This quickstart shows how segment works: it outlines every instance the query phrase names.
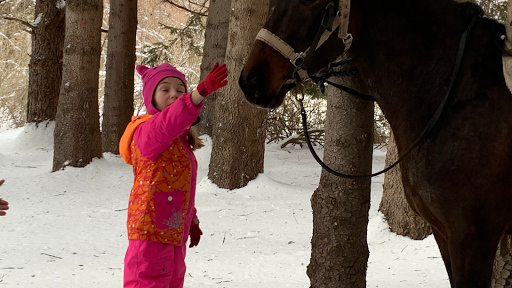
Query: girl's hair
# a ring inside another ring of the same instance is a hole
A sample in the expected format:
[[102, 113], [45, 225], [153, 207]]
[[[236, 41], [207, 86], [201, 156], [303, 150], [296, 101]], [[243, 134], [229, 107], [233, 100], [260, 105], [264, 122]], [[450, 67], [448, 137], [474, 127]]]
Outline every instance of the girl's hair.
[[187, 136], [188, 141], [191, 147], [191, 150], [194, 151], [201, 148], [205, 146], [202, 140], [198, 136], [197, 128], [194, 126], [192, 126]]

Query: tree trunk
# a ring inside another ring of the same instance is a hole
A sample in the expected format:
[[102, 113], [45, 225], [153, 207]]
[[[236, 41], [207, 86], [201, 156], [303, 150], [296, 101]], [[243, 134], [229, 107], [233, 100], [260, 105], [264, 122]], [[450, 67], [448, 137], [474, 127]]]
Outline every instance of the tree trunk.
[[63, 74], [56, 119], [56, 125], [54, 135], [54, 148], [53, 171], [69, 166], [78, 167], [84, 167], [95, 157], [101, 157], [101, 138], [99, 128], [98, 88], [101, 46], [102, 0], [66, 0], [66, 28], [63, 61]]
[[65, 26], [65, 7], [57, 7], [54, 1], [49, 1], [37, 0], [35, 10], [36, 27], [33, 29], [32, 40], [32, 48], [31, 57], [29, 65], [29, 78], [27, 108], [27, 123], [39, 123], [43, 121], [54, 121], [56, 114], [62, 77], [62, 63]]
[[131, 120], [133, 114], [134, 88], [135, 47], [137, 24], [137, 1], [129, 0], [111, 0], [110, 5], [109, 25], [106, 70], [105, 89], [102, 128], [102, 144], [103, 152], [111, 152], [115, 154], [119, 154], [119, 141], [127, 125]]
[[[371, 179], [356, 180], [341, 178], [322, 170], [319, 187], [315, 191], [311, 199], [313, 211], [313, 230], [311, 260], [307, 270], [312, 288], [349, 287], [366, 287], [366, 271], [369, 252], [367, 244], [367, 234], [368, 214], [370, 202]], [[324, 162], [335, 170], [350, 174], [370, 174], [372, 165], [373, 137], [373, 103], [356, 98], [329, 85], [328, 92], [328, 104], [327, 108]], [[353, 87], [358, 91], [365, 92], [358, 79], [354, 77], [341, 79], [336, 79], [336, 82]]]
[[[421, 217], [415, 213], [407, 202], [401, 178], [400, 165], [386, 172], [383, 187], [383, 193], [381, 202], [378, 210], [383, 213], [386, 220], [392, 232], [417, 240], [423, 239], [432, 233], [431, 226]], [[398, 159], [398, 152], [393, 134], [391, 134], [388, 142], [385, 167], [388, 167]]]
[[507, 25], [512, 25], [512, 1], [508, 1], [507, 4], [507, 20], [505, 21]]
[[230, 32], [226, 56], [226, 63], [229, 71], [228, 80], [228, 85], [217, 93], [215, 124], [213, 128], [213, 144], [208, 177], [217, 185], [222, 188], [233, 189], [243, 187], [250, 181], [256, 178], [258, 174], [263, 172], [263, 162], [265, 146], [265, 117], [268, 110], [256, 108], [246, 101], [238, 84], [239, 72], [246, 60], [252, 44], [259, 30], [263, 25], [266, 15], [269, 0], [232, 0], [230, 23]]
[[[512, 235], [506, 235], [501, 237], [502, 238], [498, 247], [493, 268], [493, 274], [491, 282], [491, 288], [512, 288]], [[506, 23], [512, 24], [512, 1], [508, 1], [507, 8], [507, 18]]]
[[[212, 0], [209, 7], [205, 35], [204, 46], [203, 50], [207, 52], [203, 54], [200, 70], [200, 79], [204, 79], [213, 67], [216, 62], [220, 63], [224, 62], [226, 52], [229, 27], [229, 18], [224, 15], [229, 15], [231, 6], [231, 0]], [[217, 96], [217, 93], [213, 93], [206, 98], [201, 113], [201, 122], [197, 125], [199, 134], [204, 134], [212, 136], [213, 125], [215, 116], [215, 108]]]
[[494, 264], [493, 269], [493, 276], [491, 280], [491, 288], [512, 288], [512, 235], [506, 235], [502, 237], [502, 238], [498, 247]]

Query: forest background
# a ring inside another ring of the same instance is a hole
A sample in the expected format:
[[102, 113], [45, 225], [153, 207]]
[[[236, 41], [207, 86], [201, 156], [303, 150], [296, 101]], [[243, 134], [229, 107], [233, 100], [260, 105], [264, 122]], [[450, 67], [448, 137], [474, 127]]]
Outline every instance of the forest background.
[[[201, 66], [204, 54], [205, 34], [210, 2], [183, 0], [176, 1], [148, 0], [138, 2], [135, 52], [137, 64], [155, 65], [164, 62], [170, 62], [186, 74], [190, 89], [194, 89], [204, 73]], [[29, 86], [29, 65], [34, 54], [32, 41], [34, 30], [42, 21], [35, 12], [37, 2], [32, 0], [0, 0], [0, 131], [27, 125]], [[296, 103], [290, 98], [278, 109], [261, 113], [263, 124], [257, 122], [255, 127], [265, 126], [265, 142], [278, 142], [285, 146], [290, 144], [302, 146], [300, 114]], [[104, 121], [105, 85], [107, 70], [108, 41], [110, 6], [110, 1], [103, 1], [100, 61], [98, 73], [97, 101], [99, 116], [99, 128]], [[327, 94], [312, 86], [308, 91], [307, 99], [308, 118], [317, 144], [323, 145], [327, 104]], [[387, 145], [390, 131], [379, 108], [375, 106], [373, 116], [373, 145]], [[507, 17], [507, 2], [487, 0], [478, 2], [486, 12], [488, 16], [504, 22]], [[133, 102], [133, 115], [144, 113], [141, 93], [142, 87], [139, 75], [133, 70], [134, 77]], [[65, 159], [58, 163], [54, 162], [54, 171], [65, 167], [69, 161]], [[211, 173], [210, 178], [221, 187], [232, 189], [237, 187], [230, 186], [235, 181], [228, 181], [226, 185], [219, 185]], [[61, 10], [66, 4], [66, 0], [54, 1]], [[250, 180], [238, 181], [239, 177], [233, 177], [244, 187]], [[254, 7], [265, 8], [257, 1], [252, 1]], [[253, 179], [261, 170], [256, 169], [249, 178]], [[55, 146], [70, 146], [61, 144], [56, 135]], [[88, 163], [72, 163], [71, 166], [84, 166]], [[227, 107], [237, 107], [240, 103], [228, 104]], [[504, 279], [510, 283], [510, 272]], [[212, 161], [216, 162], [217, 157], [212, 153]], [[512, 270], [501, 265], [498, 269]], [[238, 75], [239, 71], [232, 71], [233, 75]], [[227, 59], [243, 65], [234, 59]], [[416, 224], [422, 228], [425, 224]], [[419, 238], [426, 236], [424, 232]], [[41, 123], [37, 120], [30, 122]]]
[[[200, 66], [203, 53], [204, 35], [206, 27], [208, 1], [173, 0], [147, 0], [138, 2], [137, 14], [136, 51], [136, 63], [152, 66], [166, 61], [180, 68], [185, 73], [192, 89], [198, 84], [201, 71]], [[36, 22], [35, 0], [0, 0], [0, 131], [13, 128], [23, 127], [26, 123], [29, 65], [31, 54], [31, 31], [26, 27]], [[267, 136], [268, 142], [276, 142], [289, 137], [301, 130], [295, 102], [288, 100], [284, 106], [268, 115], [269, 122]], [[313, 127], [322, 128], [325, 120], [325, 105], [326, 95], [315, 88], [308, 91], [313, 100], [310, 104], [313, 109], [309, 116]], [[505, 21], [507, 14], [507, 1], [485, 0], [476, 2], [483, 7], [489, 17]], [[99, 95], [98, 100], [101, 120], [106, 70], [107, 40], [107, 33], [102, 33], [101, 45], [102, 49], [99, 76]], [[376, 107], [375, 117], [376, 125], [375, 143], [385, 145], [389, 136], [389, 129], [380, 110]], [[134, 71], [135, 88], [134, 93], [134, 114], [138, 115], [144, 108], [141, 92], [142, 88], [141, 77]], [[104, 0], [102, 27], [108, 27], [110, 0]]]

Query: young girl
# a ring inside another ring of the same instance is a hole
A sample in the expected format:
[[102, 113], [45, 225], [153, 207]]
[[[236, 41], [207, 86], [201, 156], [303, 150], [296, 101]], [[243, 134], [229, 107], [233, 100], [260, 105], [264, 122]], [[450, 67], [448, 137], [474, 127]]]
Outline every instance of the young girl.
[[[3, 211], [9, 209], [8, 202], [0, 198], [0, 216], [5, 216], [6, 214], [7, 213]], [[0, 186], [2, 186], [5, 181], [4, 180], [0, 180]]]
[[195, 190], [197, 174], [197, 163], [192, 151], [201, 144], [197, 137], [188, 134], [197, 119], [203, 104], [204, 97], [227, 84], [227, 66], [216, 64], [212, 70], [192, 93], [187, 93], [187, 86], [185, 76], [170, 64], [165, 63], [153, 68], [139, 65], [135, 68], [143, 79], [143, 96], [148, 116], [133, 116], [121, 139], [119, 149], [124, 162], [133, 165], [134, 183], [129, 200], [127, 224], [129, 243], [125, 258], [124, 275], [124, 287], [163, 287], [167, 288], [183, 287], [186, 268], [185, 264], [186, 244], [189, 234], [191, 239], [190, 248], [197, 245], [202, 234], [196, 214], [195, 203]]

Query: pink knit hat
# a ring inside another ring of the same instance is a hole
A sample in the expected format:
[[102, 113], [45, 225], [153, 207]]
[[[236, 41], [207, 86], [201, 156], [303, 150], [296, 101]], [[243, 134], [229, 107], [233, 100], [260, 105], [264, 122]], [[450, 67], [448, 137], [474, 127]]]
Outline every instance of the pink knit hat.
[[154, 107], [152, 102], [154, 93], [157, 86], [164, 78], [170, 77], [174, 77], [180, 79], [183, 83], [185, 87], [185, 91], [187, 91], [187, 83], [184, 74], [179, 71], [174, 67], [168, 63], [164, 63], [160, 65], [155, 67], [149, 67], [142, 65], [137, 65], [136, 68], [137, 72], [141, 75], [143, 83], [143, 89], [142, 93], [147, 112], [150, 116], [160, 111]]

